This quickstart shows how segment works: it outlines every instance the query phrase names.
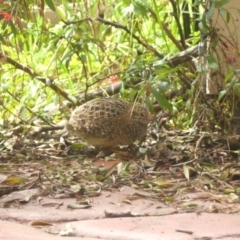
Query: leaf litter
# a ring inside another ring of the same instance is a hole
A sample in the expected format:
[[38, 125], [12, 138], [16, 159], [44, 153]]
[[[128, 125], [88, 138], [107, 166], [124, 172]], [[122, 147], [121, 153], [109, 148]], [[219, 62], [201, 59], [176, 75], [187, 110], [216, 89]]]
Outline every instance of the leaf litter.
[[[67, 206], [72, 209], [87, 209], [92, 207], [89, 199], [101, 195], [102, 189], [111, 192], [124, 186], [130, 186], [138, 190], [143, 190], [146, 194], [140, 194], [134, 193], [119, 204], [133, 204], [138, 198], [153, 199], [176, 208], [178, 212], [239, 212], [237, 205], [239, 203], [240, 181], [239, 149], [238, 136], [227, 137], [214, 134], [196, 134], [189, 131], [182, 132], [165, 130], [158, 134], [149, 132], [147, 139], [141, 147], [139, 152], [134, 155], [112, 155], [100, 159], [96, 158], [97, 152], [90, 146], [86, 146], [79, 139], [72, 149], [70, 144], [66, 144], [61, 140], [51, 138], [51, 133], [38, 136], [26, 135], [14, 135], [12, 131], [0, 133], [4, 136], [0, 143], [1, 154], [0, 169], [0, 176], [4, 176], [0, 184], [0, 207], [9, 207], [28, 203], [33, 197], [50, 196], [54, 199], [76, 198], [76, 204]], [[210, 202], [205, 209], [200, 205], [200, 201]], [[53, 201], [52, 206], [57, 206]]]

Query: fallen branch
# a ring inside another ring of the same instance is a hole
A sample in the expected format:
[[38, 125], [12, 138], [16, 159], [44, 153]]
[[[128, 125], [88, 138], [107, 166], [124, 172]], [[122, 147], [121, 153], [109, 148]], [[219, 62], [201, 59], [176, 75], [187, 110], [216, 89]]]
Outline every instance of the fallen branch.
[[[128, 80], [123, 83], [124, 82], [117, 82], [102, 88], [103, 89], [95, 89], [90, 91], [86, 94], [84, 93], [80, 94], [77, 98], [79, 102], [83, 102], [83, 98], [84, 100], [86, 99], [90, 100], [97, 97], [102, 97], [107, 95], [111, 96], [120, 92], [121, 88], [124, 84], [125, 89], [126, 89], [130, 88], [133, 83], [134, 85], [144, 83], [139, 80], [136, 80], [130, 84], [130, 79], [128, 82]], [[174, 56], [168, 60], [166, 60], [166, 64], [168, 64], [172, 67], [177, 67], [177, 66], [193, 59], [197, 57], [198, 55], [198, 46], [194, 46]], [[171, 96], [176, 96], [176, 91], [172, 91], [174, 92], [169, 94]], [[185, 86], [190, 86], [190, 82], [189, 85], [186, 81]]]
[[[44, 84], [49, 87], [58, 94], [65, 98], [66, 99], [70, 102], [74, 104], [70, 97], [69, 99], [68, 94], [56, 85], [54, 83], [54, 79], [52, 78], [45, 77], [41, 76], [32, 69], [31, 67], [22, 65], [8, 56], [1, 53], [0, 54], [0, 59], [5, 61], [10, 64], [16, 68], [21, 70], [40, 81]], [[120, 90], [123, 84], [122, 82], [118, 82], [113, 84], [112, 84], [105, 87], [101, 89], [89, 91], [87, 94], [80, 94], [77, 98], [79, 101], [79, 103], [83, 101], [83, 99], [92, 99], [96, 97], [101, 97], [107, 95], [111, 96], [120, 92]], [[166, 64], [168, 64], [172, 67], [175, 67], [188, 61], [189, 61], [198, 56], [198, 46], [194, 46], [174, 56], [168, 60], [166, 60]], [[136, 80], [132, 83], [132, 81], [130, 86], [130, 81], [126, 81], [124, 84], [126, 89], [131, 87], [132, 84], [134, 84], [138, 84], [142, 82], [140, 80]]]

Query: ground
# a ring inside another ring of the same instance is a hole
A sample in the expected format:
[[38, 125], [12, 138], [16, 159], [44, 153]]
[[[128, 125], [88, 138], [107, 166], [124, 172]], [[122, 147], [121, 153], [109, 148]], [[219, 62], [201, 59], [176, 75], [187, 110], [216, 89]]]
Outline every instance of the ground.
[[199, 134], [188, 132], [164, 132], [165, 137], [149, 137], [138, 152], [127, 155], [113, 155], [102, 158], [97, 158], [92, 148], [81, 143], [70, 145], [63, 140], [45, 139], [41, 136], [32, 135], [25, 137], [18, 136], [14, 130], [14, 137], [10, 134], [1, 142], [0, 189], [0, 239], [59, 239], [65, 235], [64, 239], [111, 239], [125, 240], [158, 239], [225, 239], [240, 239], [239, 220], [240, 220], [238, 156], [238, 139], [210, 134]]

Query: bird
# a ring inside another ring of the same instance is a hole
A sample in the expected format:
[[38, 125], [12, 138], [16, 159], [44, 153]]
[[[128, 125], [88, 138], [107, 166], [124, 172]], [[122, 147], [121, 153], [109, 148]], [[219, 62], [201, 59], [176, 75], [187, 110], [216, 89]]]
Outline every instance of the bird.
[[115, 98], [97, 98], [89, 101], [79, 106], [72, 112], [70, 117], [66, 124], [65, 128], [68, 133], [69, 134], [80, 138], [89, 144], [97, 148], [110, 148], [122, 145], [132, 145], [136, 140], [143, 141], [146, 135], [148, 124], [154, 119], [154, 115], [150, 114], [145, 107]]

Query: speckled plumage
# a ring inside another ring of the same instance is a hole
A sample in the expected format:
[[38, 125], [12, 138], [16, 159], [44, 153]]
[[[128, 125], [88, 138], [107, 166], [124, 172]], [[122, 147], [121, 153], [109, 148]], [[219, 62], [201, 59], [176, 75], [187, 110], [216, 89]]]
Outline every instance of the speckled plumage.
[[131, 103], [113, 98], [99, 98], [87, 102], [78, 107], [73, 111], [69, 120], [66, 125], [68, 133], [79, 137], [86, 141], [87, 143], [97, 147], [113, 147], [119, 145], [127, 145], [131, 144], [137, 140], [141, 140], [145, 137], [148, 123], [153, 119], [153, 116], [149, 114], [146, 108], [141, 106], [135, 106]]

